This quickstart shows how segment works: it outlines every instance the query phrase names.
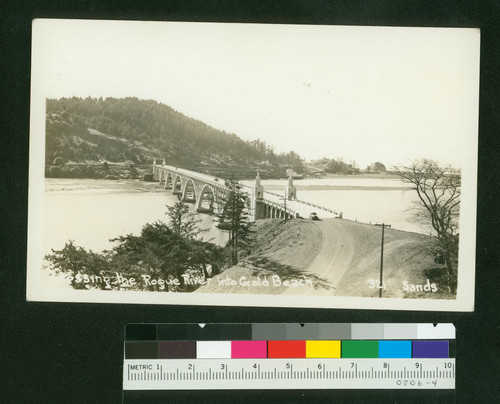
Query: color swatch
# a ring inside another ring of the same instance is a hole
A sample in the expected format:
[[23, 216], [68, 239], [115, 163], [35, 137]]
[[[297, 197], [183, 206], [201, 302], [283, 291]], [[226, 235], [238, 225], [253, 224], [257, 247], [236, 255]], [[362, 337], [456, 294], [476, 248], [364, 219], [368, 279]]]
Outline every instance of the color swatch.
[[268, 341], [268, 358], [306, 358], [306, 341], [289, 341], [285, 340], [283, 341], [275, 340], [277, 341]]
[[449, 358], [449, 341], [439, 340], [434, 340], [430, 341], [413, 341], [413, 351], [412, 358]]
[[268, 350], [267, 341], [232, 341], [231, 346], [231, 358], [267, 358]]
[[378, 358], [412, 358], [412, 341], [389, 341], [386, 340], [378, 342]]
[[341, 358], [341, 341], [315, 340], [307, 340], [306, 343], [306, 358]]
[[373, 341], [365, 340], [361, 341], [357, 340], [350, 340], [346, 341], [342, 341], [342, 358], [379, 358], [379, 341]]

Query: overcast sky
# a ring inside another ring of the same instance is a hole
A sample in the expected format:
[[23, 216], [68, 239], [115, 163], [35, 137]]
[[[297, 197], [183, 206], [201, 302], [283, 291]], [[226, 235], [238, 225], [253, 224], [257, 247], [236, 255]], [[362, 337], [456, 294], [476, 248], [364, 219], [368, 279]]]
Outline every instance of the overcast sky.
[[470, 139], [477, 137], [479, 50], [479, 32], [471, 29], [395, 28], [278, 25], [120, 22], [72, 20], [37, 20], [34, 25], [33, 42], [33, 85], [48, 98], [71, 97], [135, 97], [163, 102], [186, 115], [249, 140], [259, 138], [274, 146], [277, 152], [293, 150], [306, 159], [343, 157], [346, 161], [355, 160], [361, 168], [374, 161], [380, 161], [389, 166], [410, 159], [431, 158], [460, 167], [469, 150]]

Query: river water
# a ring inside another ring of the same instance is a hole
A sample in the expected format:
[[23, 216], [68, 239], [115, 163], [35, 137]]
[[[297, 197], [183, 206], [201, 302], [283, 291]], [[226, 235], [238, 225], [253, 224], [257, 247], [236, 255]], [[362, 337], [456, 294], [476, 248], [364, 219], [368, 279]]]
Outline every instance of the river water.
[[[163, 190], [155, 184], [123, 180], [119, 181], [80, 179], [54, 179], [50, 178], [45, 180], [44, 211], [44, 253], [50, 253], [52, 249], [61, 249], [67, 240], [73, 240], [75, 244], [92, 250], [96, 252], [111, 248], [114, 244], [110, 239], [131, 233], [138, 236], [144, 224], [154, 222], [159, 220], [168, 222], [166, 205], [172, 206], [178, 199], [168, 190]], [[227, 242], [228, 236], [226, 232], [222, 232], [213, 225], [213, 219], [210, 215], [200, 214], [195, 217], [200, 221], [199, 226], [209, 230], [202, 235], [204, 239], [222, 245]]]
[[[96, 251], [112, 248], [113, 243], [108, 239], [129, 233], [138, 234], [144, 224], [158, 220], [167, 221], [165, 205], [173, 205], [177, 199], [169, 190], [162, 190], [155, 184], [124, 180], [118, 181], [79, 179], [46, 179], [44, 203], [44, 253], [50, 253], [51, 249], [61, 249], [67, 240], [74, 240], [75, 244]], [[343, 212], [344, 218], [367, 223], [389, 223], [393, 228], [416, 232], [426, 232], [412, 221], [411, 207], [416, 198], [415, 192], [396, 179], [361, 178], [331, 178], [312, 180], [295, 180], [298, 199], [314, 203], [334, 210]], [[219, 230], [213, 226], [213, 217], [202, 214], [196, 216], [203, 221], [200, 226], [210, 230], [204, 234], [204, 239], [223, 245], [227, 240], [227, 233]], [[287, 180], [267, 180], [261, 182], [265, 189], [277, 193], [282, 192]], [[254, 181], [242, 181], [247, 185], [252, 185]]]
[[[397, 178], [331, 177], [333, 178], [295, 180], [294, 184], [297, 188], [297, 198], [301, 200], [331, 209], [337, 212], [343, 212], [343, 219], [355, 220], [365, 223], [383, 223], [390, 224], [393, 228], [413, 232], [428, 233], [428, 229], [422, 227], [413, 220], [413, 208], [418, 199], [416, 192]], [[265, 190], [277, 193], [283, 193], [287, 180], [261, 180]], [[242, 181], [246, 185], [252, 186], [253, 181]]]

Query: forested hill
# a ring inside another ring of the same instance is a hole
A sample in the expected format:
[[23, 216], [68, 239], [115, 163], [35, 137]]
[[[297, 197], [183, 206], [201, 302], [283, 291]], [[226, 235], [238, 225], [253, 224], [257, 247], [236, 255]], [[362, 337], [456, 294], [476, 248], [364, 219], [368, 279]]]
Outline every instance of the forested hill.
[[234, 134], [218, 130], [200, 121], [188, 117], [170, 107], [152, 100], [140, 100], [136, 98], [117, 99], [113, 98], [75, 98], [47, 99], [46, 110], [46, 176], [104, 176], [106, 172], [99, 172], [104, 163], [109, 175], [109, 167], [128, 167], [141, 168], [151, 164], [153, 159], [165, 160], [168, 164], [204, 172], [223, 177], [233, 175], [243, 178], [255, 175], [255, 170], [259, 169], [263, 177], [276, 176], [283, 176], [287, 168], [292, 168], [297, 172], [302, 172], [302, 161], [296, 153], [276, 154], [271, 146], [262, 141], [244, 141]]

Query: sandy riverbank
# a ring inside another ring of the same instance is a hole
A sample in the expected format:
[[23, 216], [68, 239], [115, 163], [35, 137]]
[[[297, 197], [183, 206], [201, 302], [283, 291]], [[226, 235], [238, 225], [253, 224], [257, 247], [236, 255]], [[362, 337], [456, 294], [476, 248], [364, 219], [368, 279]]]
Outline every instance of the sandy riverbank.
[[147, 182], [139, 180], [125, 179], [116, 180], [94, 179], [79, 179], [57, 178], [45, 178], [45, 192], [73, 192], [98, 193], [102, 192], [117, 193], [123, 192], [127, 193], [144, 192], [165, 192], [164, 188], [159, 186], [157, 182]]

